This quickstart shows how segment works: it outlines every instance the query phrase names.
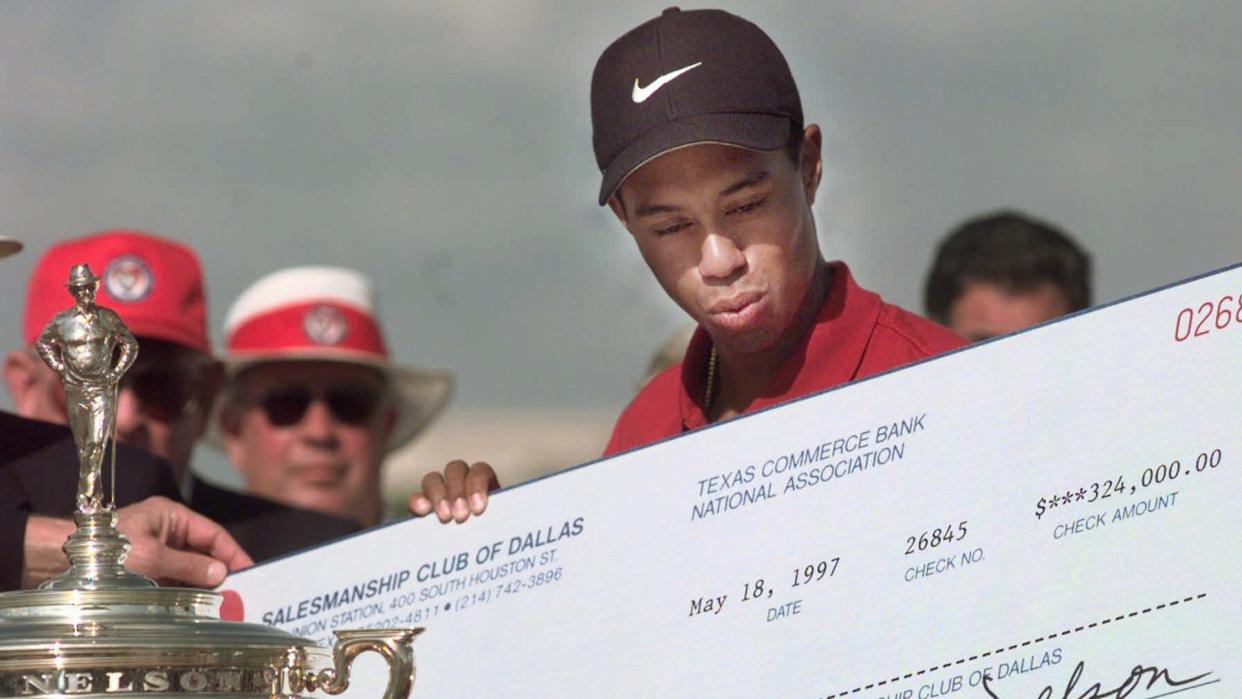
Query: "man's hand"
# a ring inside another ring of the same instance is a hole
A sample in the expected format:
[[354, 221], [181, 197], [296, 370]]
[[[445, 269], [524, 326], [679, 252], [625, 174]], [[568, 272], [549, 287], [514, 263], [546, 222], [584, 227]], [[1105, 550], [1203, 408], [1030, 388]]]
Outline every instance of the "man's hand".
[[[252, 565], [253, 561], [220, 525], [179, 503], [156, 496], [118, 510], [118, 528], [130, 541], [132, 546], [125, 567], [161, 582], [208, 588], [221, 584], [228, 572]], [[31, 514], [27, 522], [23, 554], [22, 587], [31, 588], [67, 569], [69, 564], [61, 548], [74, 529], [73, 522]]]
[[253, 561], [222, 526], [179, 503], [156, 496], [118, 510], [118, 529], [130, 539], [132, 546], [125, 565], [131, 569], [155, 579], [163, 584], [168, 582], [196, 587], [211, 588], [221, 583], [228, 573], [253, 565]]
[[488, 464], [481, 461], [467, 467], [466, 461], [456, 460], [447, 464], [443, 473], [431, 472], [424, 477], [421, 492], [414, 493], [409, 499], [408, 508], [411, 513], [421, 516], [434, 512], [442, 523], [453, 521], [460, 523], [472, 516], [482, 515], [488, 505], [488, 493], [500, 487], [494, 469]]

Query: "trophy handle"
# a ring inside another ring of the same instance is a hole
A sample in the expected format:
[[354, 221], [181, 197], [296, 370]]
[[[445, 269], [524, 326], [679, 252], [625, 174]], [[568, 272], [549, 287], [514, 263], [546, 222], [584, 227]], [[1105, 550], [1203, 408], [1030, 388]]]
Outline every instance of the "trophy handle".
[[383, 699], [406, 699], [412, 691], [415, 675], [415, 665], [412, 646], [413, 639], [423, 632], [423, 628], [407, 629], [383, 629], [334, 631], [338, 640], [333, 649], [334, 667], [325, 669], [317, 673], [308, 673], [304, 680], [306, 688], [310, 690], [321, 689], [328, 694], [337, 695], [345, 691], [349, 685], [349, 675], [353, 660], [357, 655], [369, 651], [377, 652], [385, 658], [389, 666], [389, 679]]

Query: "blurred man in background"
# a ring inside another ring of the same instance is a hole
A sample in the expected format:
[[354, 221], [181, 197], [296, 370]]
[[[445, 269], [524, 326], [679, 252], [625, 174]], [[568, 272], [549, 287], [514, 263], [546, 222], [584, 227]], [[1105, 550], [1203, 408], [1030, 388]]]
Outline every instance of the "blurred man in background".
[[63, 283], [66, 269], [83, 262], [100, 271], [99, 304], [115, 311], [140, 342], [135, 365], [121, 379], [115, 426], [119, 440], [167, 459], [178, 488], [187, 505], [223, 525], [256, 560], [264, 560], [356, 531], [357, 526], [347, 520], [295, 509], [210, 484], [194, 475], [189, 465], [195, 443], [204, 434], [212, 405], [223, 379], [223, 366], [212, 356], [206, 326], [206, 303], [202, 270], [196, 254], [190, 248], [173, 241], [137, 231], [115, 229], [60, 243], [49, 248], [36, 264], [28, 288], [23, 331], [26, 348], [8, 353], [2, 374], [16, 410], [22, 416], [63, 424], [66, 419], [65, 395], [58, 376], [30, 348], [49, 318], [67, 306]]
[[[242, 293], [227, 313], [225, 326], [228, 378], [217, 421], [229, 460], [239, 470], [249, 491], [287, 504], [345, 518], [365, 527], [378, 524], [384, 516], [380, 477], [383, 459], [392, 451], [413, 440], [444, 408], [453, 387], [452, 375], [392, 362], [376, 310], [372, 285], [364, 275], [349, 269], [311, 266], [279, 270], [258, 280]], [[490, 466], [470, 471], [451, 464], [444, 474], [430, 474], [427, 481], [444, 485], [437, 505], [447, 511], [452, 499], [480, 498], [497, 483]]]
[[931, 319], [946, 325], [962, 336], [975, 341], [1014, 331], [1089, 307], [1091, 303], [1091, 261], [1089, 255], [1065, 233], [1052, 225], [1016, 211], [998, 211], [970, 219], [951, 232], [939, 245], [926, 282], [924, 299], [925, 311]]
[[[74, 508], [79, 455], [68, 428], [0, 412], [0, 591], [33, 587], [69, 567], [61, 547], [75, 526], [68, 518]], [[149, 497], [153, 492], [178, 497], [168, 464], [137, 449], [121, 445], [116, 455], [124, 464], [115, 487], [118, 510], [117, 527], [133, 544], [126, 564], [132, 569], [157, 580], [211, 588], [223, 580], [227, 572], [251, 565], [251, 560], [221, 526], [164, 496]], [[21, 250], [19, 242], [0, 235], [0, 259]]]

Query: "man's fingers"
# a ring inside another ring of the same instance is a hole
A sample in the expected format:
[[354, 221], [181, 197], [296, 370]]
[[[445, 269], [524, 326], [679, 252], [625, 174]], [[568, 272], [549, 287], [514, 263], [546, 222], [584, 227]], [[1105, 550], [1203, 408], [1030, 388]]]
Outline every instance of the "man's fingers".
[[433, 471], [426, 474], [422, 481], [422, 496], [427, 498], [434, 504], [445, 497], [446, 489], [443, 476], [438, 472]]
[[438, 518], [442, 523], [447, 523], [452, 518], [450, 505], [446, 499], [447, 490], [444, 477], [438, 472], [430, 472], [424, 476], [422, 483], [422, 496], [428, 500], [431, 508], [435, 511]]
[[465, 480], [469, 469], [466, 463], [461, 460], [456, 460], [446, 465], [444, 474], [447, 489], [446, 496], [449, 500], [454, 502], [465, 497]]
[[407, 504], [408, 510], [413, 514], [420, 516], [424, 516], [430, 513], [432, 508], [431, 501], [424, 495], [420, 491], [412, 494]]
[[465, 490], [470, 513], [474, 515], [480, 515], [486, 510], [489, 492], [499, 487], [497, 476], [491, 466], [484, 462], [477, 462], [471, 466], [466, 477]]
[[150, 571], [147, 574], [158, 579], [169, 579], [193, 587], [212, 588], [222, 583], [228, 572], [224, 563], [212, 557], [192, 552], [166, 548], [157, 554]]
[[220, 584], [230, 570], [238, 570], [254, 563], [222, 526], [181, 504], [159, 496], [150, 498], [118, 510], [118, 529], [130, 538], [133, 545], [128, 562], [134, 570], [156, 579], [209, 588]]
[[182, 506], [178, 514], [182, 519], [185, 544], [193, 551], [206, 554], [227, 566], [227, 571], [233, 572], [253, 565], [253, 560], [221, 525], [208, 518]]
[[455, 460], [447, 463], [442, 472], [430, 472], [423, 477], [421, 492], [412, 495], [407, 505], [413, 514], [426, 515], [433, 511], [443, 524], [452, 521], [463, 522], [473, 515], [482, 514], [487, 505], [487, 492], [498, 488], [498, 480], [491, 466], [480, 461], [469, 467], [464, 460]]

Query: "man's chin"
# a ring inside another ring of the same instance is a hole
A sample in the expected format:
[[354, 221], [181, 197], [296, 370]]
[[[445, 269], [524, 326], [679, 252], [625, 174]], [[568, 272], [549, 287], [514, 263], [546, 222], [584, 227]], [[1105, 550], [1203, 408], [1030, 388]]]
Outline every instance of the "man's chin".
[[339, 486], [333, 488], [309, 487], [303, 486], [289, 496], [281, 499], [286, 503], [300, 508], [343, 518], [350, 518], [350, 513]]
[[751, 355], [763, 352], [774, 346], [776, 338], [774, 334], [763, 328], [751, 328], [741, 332], [729, 332], [719, 331], [711, 333], [714, 345], [718, 353], [727, 354], [733, 356]]

